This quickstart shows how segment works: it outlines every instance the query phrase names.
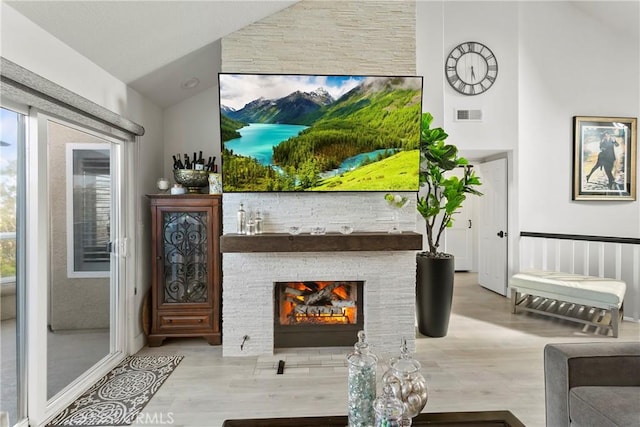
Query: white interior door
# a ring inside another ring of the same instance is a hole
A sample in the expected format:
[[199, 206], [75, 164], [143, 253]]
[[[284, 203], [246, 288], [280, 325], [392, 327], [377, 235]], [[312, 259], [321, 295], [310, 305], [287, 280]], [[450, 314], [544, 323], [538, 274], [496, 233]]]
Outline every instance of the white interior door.
[[478, 209], [477, 213], [479, 242], [478, 251], [478, 279], [481, 286], [505, 296], [507, 291], [507, 223], [508, 201], [507, 174], [507, 159], [498, 159], [480, 164], [480, 173], [482, 181], [482, 185], [480, 189], [484, 195], [478, 199]]
[[[445, 230], [444, 239], [444, 252], [454, 255], [455, 260], [455, 271], [469, 271], [473, 269], [473, 259], [474, 255], [473, 248], [473, 204], [475, 196], [468, 196], [464, 204], [454, 216], [454, 221], [452, 227]], [[463, 178], [464, 172], [460, 167], [450, 172], [460, 178]]]

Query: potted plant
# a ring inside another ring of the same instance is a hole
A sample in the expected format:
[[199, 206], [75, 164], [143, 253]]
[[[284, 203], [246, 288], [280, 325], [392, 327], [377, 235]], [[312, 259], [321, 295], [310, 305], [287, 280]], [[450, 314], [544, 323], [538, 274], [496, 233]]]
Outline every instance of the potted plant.
[[[426, 190], [418, 193], [417, 200], [417, 209], [425, 221], [428, 250], [417, 254], [416, 305], [419, 331], [426, 336], [441, 337], [447, 334], [452, 301], [455, 266], [453, 254], [439, 252], [440, 240], [446, 228], [452, 226], [455, 215], [469, 194], [481, 196], [483, 194], [474, 188], [482, 184], [465, 157], [459, 157], [457, 147], [453, 145], [444, 143], [449, 135], [441, 128], [430, 128], [434, 117], [429, 113], [423, 113], [420, 142], [421, 163], [420, 174], [420, 187]], [[462, 178], [446, 173], [461, 167], [463, 171]]]

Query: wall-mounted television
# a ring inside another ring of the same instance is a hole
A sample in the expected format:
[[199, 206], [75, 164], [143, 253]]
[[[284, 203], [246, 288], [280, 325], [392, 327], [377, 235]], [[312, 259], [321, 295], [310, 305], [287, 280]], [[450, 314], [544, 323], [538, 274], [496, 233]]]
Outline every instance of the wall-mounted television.
[[300, 75], [288, 74], [243, 74], [219, 73], [222, 156], [222, 179], [224, 192], [367, 191], [417, 191], [419, 187], [419, 146], [422, 106], [422, 77], [414, 76]]

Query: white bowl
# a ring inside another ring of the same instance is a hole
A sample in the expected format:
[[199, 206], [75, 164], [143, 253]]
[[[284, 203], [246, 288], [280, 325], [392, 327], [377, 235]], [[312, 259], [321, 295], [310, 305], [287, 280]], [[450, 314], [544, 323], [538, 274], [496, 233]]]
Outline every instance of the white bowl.
[[342, 225], [340, 228], [340, 232], [345, 235], [351, 234], [353, 231], [353, 227], [349, 225]]
[[324, 235], [326, 230], [326, 228], [322, 226], [315, 226], [311, 228], [311, 234], [314, 235]]
[[300, 233], [301, 231], [301, 227], [297, 226], [292, 226], [288, 228], [288, 230], [289, 234], [294, 235], [296, 235]]

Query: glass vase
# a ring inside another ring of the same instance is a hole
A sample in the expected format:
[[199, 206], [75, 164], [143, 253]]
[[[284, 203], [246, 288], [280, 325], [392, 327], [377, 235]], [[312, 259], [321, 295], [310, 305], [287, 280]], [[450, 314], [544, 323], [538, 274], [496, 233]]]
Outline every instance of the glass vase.
[[374, 401], [376, 398], [376, 379], [377, 357], [369, 351], [369, 347], [366, 341], [364, 331], [358, 331], [358, 341], [354, 346], [354, 351], [347, 356], [348, 366], [348, 427], [368, 427], [373, 426], [375, 420]]
[[383, 375], [382, 379], [383, 387], [390, 387], [392, 394], [403, 402], [404, 408], [402, 416], [402, 427], [408, 427], [412, 425], [412, 418], [419, 414], [425, 406], [428, 399], [428, 395], [426, 381], [424, 377], [420, 372], [421, 366], [419, 362], [411, 357], [407, 348], [406, 339], [403, 338], [401, 348], [401, 354], [399, 358], [394, 358], [389, 361], [390, 369]]

